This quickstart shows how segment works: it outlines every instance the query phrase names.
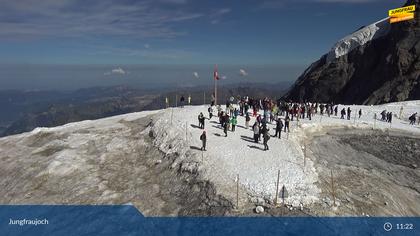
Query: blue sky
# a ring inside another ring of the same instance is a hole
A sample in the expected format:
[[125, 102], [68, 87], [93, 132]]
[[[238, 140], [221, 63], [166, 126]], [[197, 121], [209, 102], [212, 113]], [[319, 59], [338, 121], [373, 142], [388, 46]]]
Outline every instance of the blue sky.
[[141, 0], [0, 0], [0, 90], [15, 89], [35, 90], [55, 89], [64, 90], [98, 86], [125, 85], [150, 88], [159, 86], [186, 87], [197, 85], [211, 85], [213, 65], [219, 64], [219, 72], [224, 78], [221, 83], [261, 82], [265, 83], [294, 82], [309, 64], [317, 60], [331, 48], [336, 41], [361, 27], [386, 17], [389, 9], [403, 5], [403, 0], [256, 0]]
[[141, 1], [127, 0], [112, 1], [108, 0], [0, 0], [0, 63], [5, 64], [110, 64], [114, 65], [135, 64], [260, 64], [307, 65], [321, 56], [340, 38], [362, 26], [387, 16], [387, 9], [402, 6], [406, 1], [394, 0], [264, 0], [145, 0]]

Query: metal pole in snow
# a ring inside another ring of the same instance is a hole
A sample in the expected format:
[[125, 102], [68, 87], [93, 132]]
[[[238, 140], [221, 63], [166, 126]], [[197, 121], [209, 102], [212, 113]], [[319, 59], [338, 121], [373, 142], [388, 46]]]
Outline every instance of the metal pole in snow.
[[239, 208], [239, 174], [237, 174], [237, 187], [236, 191], [237, 189], [236, 194], [237, 208], [238, 210]]
[[278, 199], [279, 187], [280, 171], [279, 169], [278, 171], [277, 182], [276, 186], [275, 201], [275, 206], [279, 205], [278, 204]]
[[334, 208], [336, 206], [335, 197], [335, 189], [333, 176], [333, 172], [331, 169], [331, 184], [332, 194], [333, 200], [333, 204]]
[[304, 161], [303, 172], [305, 172], [306, 160], [306, 150], [305, 148]]

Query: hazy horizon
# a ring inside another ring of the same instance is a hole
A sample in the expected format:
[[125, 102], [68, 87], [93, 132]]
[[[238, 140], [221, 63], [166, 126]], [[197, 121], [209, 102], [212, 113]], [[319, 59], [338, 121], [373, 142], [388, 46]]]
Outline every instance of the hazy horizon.
[[[132, 86], [138, 88], [155, 89], [166, 87], [189, 87], [205, 85], [211, 85], [213, 82], [213, 75], [214, 65], [74, 65], [10, 64], [6, 65], [0, 65], [0, 90], [72, 90], [91, 87], [123, 85]], [[219, 84], [248, 83], [269, 83], [292, 82], [303, 72], [306, 66], [290, 65], [218, 65], [218, 69], [221, 79]]]

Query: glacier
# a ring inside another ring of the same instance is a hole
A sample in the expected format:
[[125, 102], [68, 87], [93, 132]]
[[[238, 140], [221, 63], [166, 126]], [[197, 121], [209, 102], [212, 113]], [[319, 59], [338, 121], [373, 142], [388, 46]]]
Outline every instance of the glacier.
[[354, 49], [367, 43], [372, 40], [379, 38], [388, 34], [391, 27], [389, 21], [389, 17], [387, 17], [367, 26], [366, 26], [343, 38], [336, 43], [328, 53], [326, 59], [328, 63], [335, 59], [345, 55]]

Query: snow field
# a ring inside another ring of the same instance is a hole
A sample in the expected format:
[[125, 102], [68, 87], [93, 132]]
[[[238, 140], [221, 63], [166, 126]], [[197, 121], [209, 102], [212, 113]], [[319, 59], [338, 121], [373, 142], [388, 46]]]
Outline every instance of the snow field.
[[[323, 115], [315, 115], [311, 121], [305, 119], [291, 122], [291, 132], [288, 138], [286, 133], [282, 132], [282, 139], [272, 137], [268, 143], [270, 150], [264, 152], [262, 141], [257, 144], [251, 141], [253, 134], [251, 128], [245, 130], [245, 118], [238, 115], [238, 125], [235, 132], [228, 131], [228, 137], [225, 137], [217, 118], [213, 116], [211, 120], [206, 119], [205, 129], [207, 133], [207, 150], [203, 154], [198, 150], [201, 146], [200, 136], [202, 132], [198, 127], [198, 116], [201, 111], [208, 118], [207, 106], [186, 106], [182, 108], [171, 108], [164, 110], [160, 119], [156, 121], [154, 128], [156, 135], [155, 144], [163, 151], [169, 153], [177, 152], [182, 157], [179, 161], [189, 158], [201, 164], [200, 168], [207, 178], [219, 185], [230, 185], [236, 181], [236, 176], [239, 175], [239, 183], [248, 190], [251, 197], [262, 197], [271, 202], [274, 198], [276, 189], [277, 174], [280, 170], [280, 189], [284, 184], [289, 194], [286, 203], [296, 206], [310, 204], [318, 200], [320, 190], [316, 185], [318, 176], [311, 160], [304, 158], [304, 143], [310, 133], [324, 132], [326, 128], [338, 128], [342, 127], [364, 129], [397, 129], [420, 134], [420, 126], [408, 126], [408, 116], [415, 112], [420, 110], [420, 101], [413, 101], [409, 102], [395, 103], [376, 106], [350, 106], [352, 111], [351, 120], [344, 120], [339, 117]], [[373, 119], [375, 112], [379, 120], [381, 110], [391, 111], [394, 115], [392, 124]], [[275, 132], [275, 123], [268, 125], [272, 136]], [[402, 120], [398, 119], [401, 106], [403, 105]], [[362, 118], [358, 118], [358, 110], [362, 108]], [[255, 117], [251, 117], [250, 126], [255, 122]], [[349, 106], [339, 105], [339, 115], [341, 109]]]

